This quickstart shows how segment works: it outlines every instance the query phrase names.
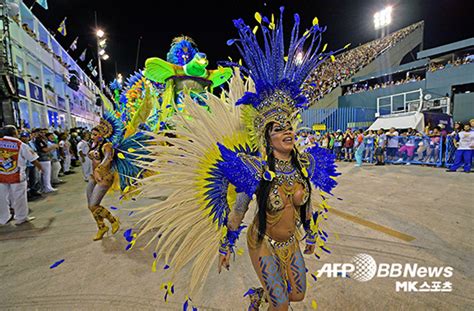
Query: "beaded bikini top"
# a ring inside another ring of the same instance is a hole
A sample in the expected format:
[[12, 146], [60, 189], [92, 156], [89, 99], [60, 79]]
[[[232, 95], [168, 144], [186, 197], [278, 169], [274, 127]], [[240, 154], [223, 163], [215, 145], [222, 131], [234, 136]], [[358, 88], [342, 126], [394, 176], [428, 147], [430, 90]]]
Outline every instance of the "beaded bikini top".
[[285, 203], [288, 204], [290, 199], [293, 206], [297, 207], [305, 204], [309, 196], [309, 190], [307, 184], [300, 173], [293, 165], [291, 161], [287, 161], [276, 159], [275, 162], [275, 171], [276, 175], [272, 182], [269, 204], [268, 209], [270, 213], [275, 213], [283, 210], [285, 206]]

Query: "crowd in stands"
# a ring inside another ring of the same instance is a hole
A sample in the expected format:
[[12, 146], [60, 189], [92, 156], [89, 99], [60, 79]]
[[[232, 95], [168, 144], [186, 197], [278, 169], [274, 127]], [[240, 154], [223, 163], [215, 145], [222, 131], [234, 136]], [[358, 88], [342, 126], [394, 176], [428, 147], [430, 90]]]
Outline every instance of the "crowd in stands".
[[463, 131], [471, 132], [471, 142], [466, 143], [474, 150], [474, 119], [464, 125], [456, 121], [453, 131], [449, 133], [444, 125], [440, 124], [436, 126], [427, 125], [423, 132], [419, 132], [412, 128], [402, 130], [398, 130], [392, 127], [388, 130], [380, 129], [377, 131], [359, 129], [355, 130], [349, 128], [345, 131], [338, 130], [334, 132], [330, 131], [323, 134], [313, 131], [301, 131], [298, 135], [298, 144], [303, 145], [317, 144], [322, 147], [330, 150], [336, 157], [336, 161], [357, 162], [356, 166], [361, 166], [363, 162], [372, 163], [376, 165], [385, 165], [386, 163], [399, 164], [403, 163], [407, 165], [416, 164], [430, 165], [440, 164], [445, 161], [444, 157], [446, 148], [446, 144], [448, 135], [456, 148], [457, 148], [461, 139], [458, 135]]
[[355, 84], [348, 88], [346, 90], [343, 94], [343, 95], [347, 95], [370, 91], [382, 88], [415, 82], [424, 80], [424, 77], [423, 77], [419, 75], [413, 75], [407, 77], [403, 79], [397, 80], [396, 81], [390, 80], [385, 82], [377, 83], [373, 84], [375, 85], [370, 85], [367, 82], [362, 84]]
[[321, 99], [327, 94], [340, 85], [344, 81], [348, 79], [361, 69], [367, 65], [384, 52], [416, 29], [421, 26], [421, 23], [417, 23], [386, 36], [380, 39], [375, 40], [345, 52], [336, 56], [334, 61], [328, 60], [319, 66], [306, 81], [304, 86], [306, 96], [312, 101], [316, 101]]
[[474, 55], [468, 53], [463, 57], [458, 57], [454, 60], [450, 60], [446, 63], [436, 63], [434, 62], [430, 64], [429, 68], [429, 72], [434, 72], [440, 70], [447, 69], [445, 68], [457, 67], [461, 65], [468, 64], [474, 62]]

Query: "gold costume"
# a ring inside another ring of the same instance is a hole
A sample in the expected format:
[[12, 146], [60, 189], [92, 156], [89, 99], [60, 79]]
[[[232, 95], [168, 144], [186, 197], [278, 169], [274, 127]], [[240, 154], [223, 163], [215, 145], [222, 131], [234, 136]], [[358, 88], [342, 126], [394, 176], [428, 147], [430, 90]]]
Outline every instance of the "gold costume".
[[[276, 176], [272, 181], [271, 189], [266, 210], [267, 229], [276, 226], [282, 218], [283, 212], [286, 208], [293, 208], [295, 231], [286, 241], [278, 241], [274, 239], [265, 232], [262, 243], [266, 243], [267, 247], [280, 263], [282, 275], [287, 279], [287, 268], [292, 255], [298, 250], [298, 244], [302, 237], [302, 235], [298, 229], [298, 226], [301, 222], [299, 208], [307, 202], [309, 198], [309, 191], [308, 186], [301, 175], [291, 162], [275, 159], [276, 172]], [[257, 214], [248, 230], [247, 241], [250, 248], [255, 249], [261, 246], [258, 240], [258, 216]]]

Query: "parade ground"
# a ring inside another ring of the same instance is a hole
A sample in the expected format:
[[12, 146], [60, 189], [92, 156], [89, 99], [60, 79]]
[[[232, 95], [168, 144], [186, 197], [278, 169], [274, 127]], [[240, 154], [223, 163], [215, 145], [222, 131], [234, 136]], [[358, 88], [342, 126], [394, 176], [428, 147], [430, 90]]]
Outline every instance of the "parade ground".
[[[474, 310], [474, 207], [474, 174], [446, 173], [445, 169], [428, 167], [397, 165], [354, 167], [354, 163], [339, 163], [339, 170], [342, 174], [330, 202], [332, 207], [327, 222], [331, 255], [323, 252], [320, 259], [306, 255], [308, 290], [304, 301], [290, 304], [293, 310], [399, 310]], [[123, 236], [125, 230], [133, 227], [139, 218], [133, 209], [152, 202], [143, 200], [119, 202], [118, 195], [107, 196], [103, 203], [107, 207], [113, 206], [112, 212], [120, 217], [123, 226], [117, 234], [107, 236], [101, 241], [91, 241], [97, 229], [86, 203], [85, 184], [77, 167], [76, 173], [65, 177], [66, 183], [55, 193], [28, 204], [35, 221], [18, 226], [12, 222], [0, 228], [0, 310], [182, 310], [187, 292], [183, 285], [190, 275], [185, 273], [174, 278], [175, 293], [164, 302], [164, 290], [159, 287], [170, 280], [163, 268], [164, 262], [157, 263], [157, 272], [152, 272], [153, 248], [142, 249], [144, 242], [140, 241], [130, 250], [126, 251], [127, 243]], [[215, 266], [206, 280], [202, 291], [193, 297], [194, 306], [201, 310], [246, 310], [248, 301], [242, 297], [249, 287], [259, 286], [256, 275], [251, 266], [243, 235], [237, 245], [245, 251], [231, 263], [230, 270], [217, 274], [217, 262], [208, 263]], [[407, 266], [419, 274], [402, 276], [381, 274], [363, 282], [349, 274], [321, 275], [316, 282], [313, 276], [327, 263], [350, 263], [366, 255], [371, 256], [378, 266], [393, 267], [388, 272]], [[437, 267], [444, 273], [429, 277], [426, 271]], [[249, 222], [253, 216], [254, 208], [248, 212], [245, 222]], [[49, 267], [63, 260], [55, 269]]]

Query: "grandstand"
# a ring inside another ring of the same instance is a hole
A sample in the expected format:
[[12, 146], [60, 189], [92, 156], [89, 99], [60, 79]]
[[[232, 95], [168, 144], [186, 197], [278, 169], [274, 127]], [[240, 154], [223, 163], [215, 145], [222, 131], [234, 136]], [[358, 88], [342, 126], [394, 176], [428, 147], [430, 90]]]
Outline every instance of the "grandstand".
[[[464, 40], [418, 52], [415, 60], [399, 65], [407, 54], [413, 55], [413, 49], [422, 45], [423, 21], [396, 32], [390, 36], [397, 34], [391, 45], [383, 47], [379, 39], [339, 55], [339, 59], [346, 59], [351, 55], [359, 59], [362, 55], [357, 49], [366, 46], [382, 46], [382, 50], [376, 51], [365, 48], [369, 53], [360, 66], [350, 67], [357, 63], [350, 63], [348, 69], [336, 64], [331, 73], [336, 73], [336, 78], [328, 89], [319, 88], [319, 93], [312, 107], [303, 113], [303, 126], [310, 127], [314, 124], [326, 124], [329, 131], [349, 127], [360, 127], [367, 128], [378, 117], [408, 114], [415, 112], [452, 114], [454, 120], [462, 122], [474, 117], [474, 46], [474, 38]], [[314, 76], [324, 77], [321, 70], [329, 68], [320, 67]], [[341, 70], [348, 74], [341, 78], [337, 72]]]
[[368, 75], [383, 68], [387, 68], [399, 65], [405, 55], [417, 47], [422, 45], [424, 23], [421, 21], [378, 39], [364, 44], [340, 54], [336, 56], [334, 62], [328, 61], [319, 66], [306, 82], [306, 94], [309, 98], [312, 106], [316, 106], [320, 108], [338, 107], [337, 98], [343, 94], [340, 85], [352, 78]]

